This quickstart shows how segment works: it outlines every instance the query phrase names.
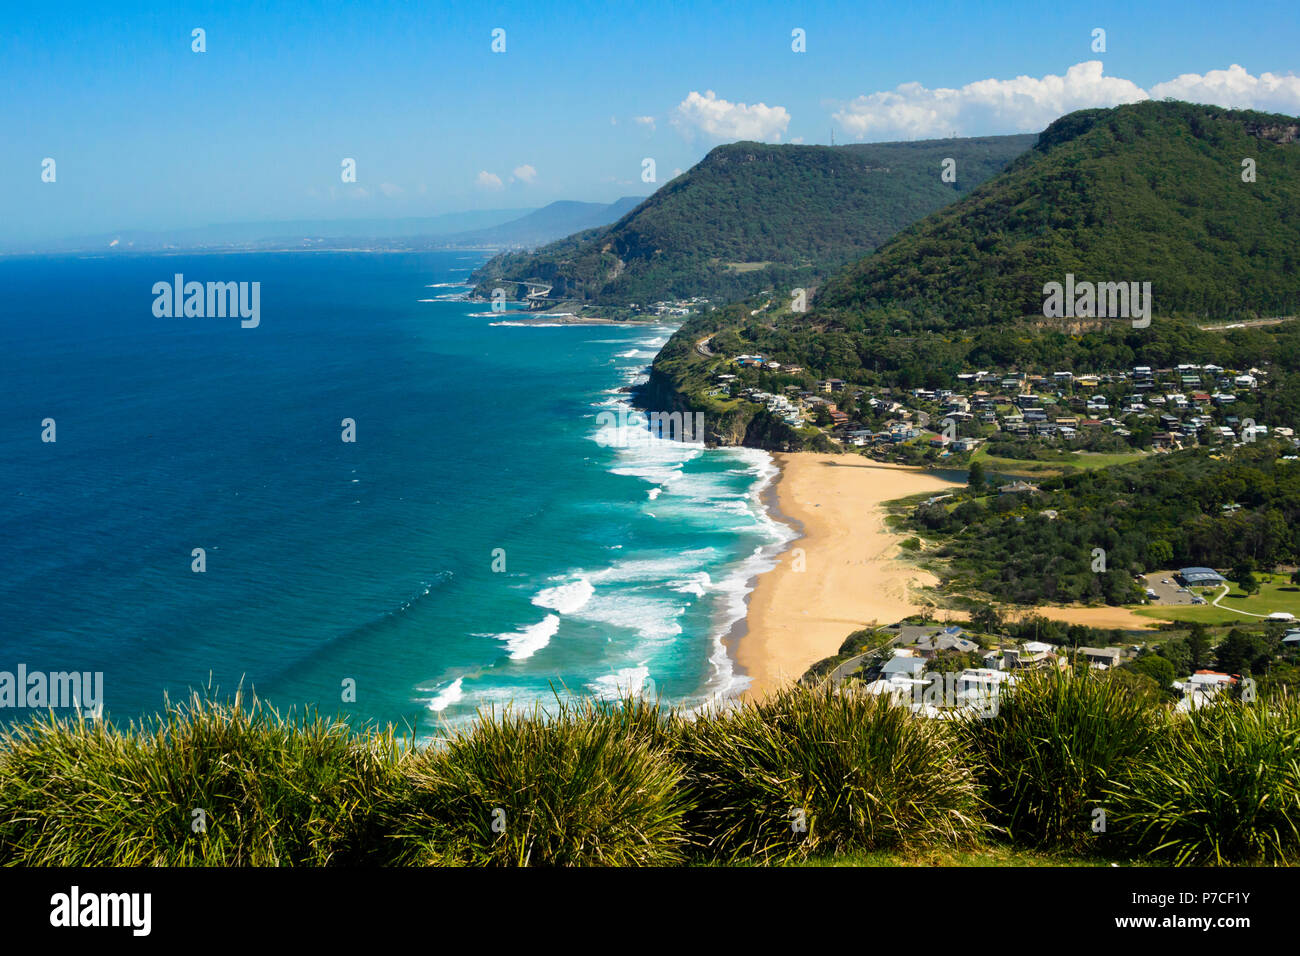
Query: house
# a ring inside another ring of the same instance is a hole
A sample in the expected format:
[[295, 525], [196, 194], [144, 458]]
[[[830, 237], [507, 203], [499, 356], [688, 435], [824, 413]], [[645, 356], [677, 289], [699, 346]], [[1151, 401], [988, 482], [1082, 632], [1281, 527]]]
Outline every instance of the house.
[[891, 679], [894, 674], [901, 677], [916, 678], [925, 670], [926, 662], [924, 658], [915, 654], [909, 649], [896, 648], [893, 657], [884, 664], [881, 670], [881, 677], [886, 680]]
[[1118, 665], [1124, 657], [1124, 652], [1122, 648], [1114, 647], [1103, 648], [1079, 647], [1078, 652], [1091, 666], [1100, 669], [1111, 669]]
[[923, 658], [932, 659], [939, 653], [945, 651], [952, 651], [967, 653], [978, 650], [978, 645], [974, 642], [961, 636], [961, 628], [952, 627], [935, 634], [924, 636], [915, 643], [916, 650]]
[[1036, 494], [1040, 493], [1040, 489], [1035, 485], [1025, 482], [1021, 480], [1016, 481], [999, 487], [999, 495], [1026, 493], [1031, 494]]
[[959, 707], [972, 707], [982, 710], [999, 697], [1004, 685], [1009, 687], [1014, 685], [1017, 679], [1002, 671], [987, 669], [970, 669], [962, 671], [956, 678], [956, 702]]
[[1176, 682], [1172, 685], [1174, 689], [1182, 692], [1183, 696], [1174, 707], [1177, 712], [1186, 712], [1199, 708], [1209, 703], [1223, 690], [1236, 684], [1239, 680], [1234, 675], [1208, 670], [1199, 670], [1184, 682]]
[[1005, 648], [1002, 653], [1002, 659], [1003, 667], [1008, 671], [1018, 669], [1041, 667], [1053, 663], [1056, 658], [1054, 645], [1035, 641], [1024, 642], [1019, 648]]

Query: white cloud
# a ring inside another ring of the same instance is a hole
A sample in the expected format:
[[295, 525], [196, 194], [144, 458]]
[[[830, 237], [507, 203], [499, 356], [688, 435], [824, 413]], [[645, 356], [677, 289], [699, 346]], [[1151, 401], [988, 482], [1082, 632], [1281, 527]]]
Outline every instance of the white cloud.
[[476, 185], [481, 188], [495, 190], [499, 190], [503, 189], [503, 182], [499, 176], [484, 170], [479, 172], [476, 178]]
[[386, 197], [395, 198], [402, 195], [404, 191], [401, 187], [395, 184], [385, 182], [380, 184], [379, 189]]
[[530, 184], [535, 181], [537, 174], [536, 169], [528, 164], [524, 164], [515, 168], [513, 172], [514, 178]]
[[1146, 90], [1128, 79], [1104, 76], [1102, 62], [1093, 60], [1075, 64], [1062, 76], [992, 78], [973, 82], [959, 88], [929, 88], [915, 82], [900, 85], [896, 89], [859, 96], [832, 115], [856, 139], [920, 138], [1038, 131], [1062, 115], [1081, 108], [1105, 107], [1167, 97], [1216, 105], [1300, 113], [1300, 76], [1265, 73], [1256, 78], [1238, 65], [1204, 74], [1185, 74]]
[[1148, 99], [1148, 94], [1132, 81], [1104, 76], [1101, 61], [1088, 61], [1069, 67], [1064, 77], [1050, 74], [1041, 78], [1022, 76], [1009, 80], [989, 79], [973, 82], [958, 89], [944, 88], [931, 89], [915, 82], [902, 84], [894, 90], [859, 96], [832, 117], [858, 139], [904, 138], [988, 134], [998, 132], [1040, 130], [1065, 113], [1089, 107], [1106, 107]]
[[678, 105], [671, 121], [688, 139], [697, 133], [714, 140], [778, 140], [789, 124], [791, 117], [784, 107], [759, 103], [752, 106], [742, 103], [734, 103], [718, 98], [711, 89], [702, 94], [694, 90]]
[[634, 116], [634, 122], [639, 125], [647, 127], [652, 131], [654, 131], [656, 125], [654, 116]]
[[1295, 114], [1300, 113], [1300, 77], [1293, 75], [1279, 75], [1266, 72], [1255, 78], [1240, 65], [1234, 64], [1226, 70], [1212, 70], [1203, 75], [1193, 73], [1183, 74], [1172, 80], [1156, 84], [1150, 88], [1151, 97], [1162, 99], [1166, 97], [1236, 108], [1246, 108]]

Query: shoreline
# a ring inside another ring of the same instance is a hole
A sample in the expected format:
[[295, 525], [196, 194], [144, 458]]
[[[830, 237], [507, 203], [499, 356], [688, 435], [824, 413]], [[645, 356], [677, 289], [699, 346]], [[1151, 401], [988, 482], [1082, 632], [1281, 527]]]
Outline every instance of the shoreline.
[[877, 462], [858, 455], [798, 452], [773, 454], [779, 472], [761, 495], [770, 516], [797, 533], [777, 557], [774, 568], [757, 575], [746, 597], [746, 613], [722, 639], [738, 673], [751, 681], [741, 697], [754, 699], [797, 680], [814, 662], [835, 654], [847, 635], [872, 622], [888, 624], [922, 610], [909, 595], [913, 582], [938, 583], [932, 575], [898, 559], [899, 544], [907, 536], [885, 528], [883, 503], [927, 491], [938, 493], [957, 484], [920, 469]]

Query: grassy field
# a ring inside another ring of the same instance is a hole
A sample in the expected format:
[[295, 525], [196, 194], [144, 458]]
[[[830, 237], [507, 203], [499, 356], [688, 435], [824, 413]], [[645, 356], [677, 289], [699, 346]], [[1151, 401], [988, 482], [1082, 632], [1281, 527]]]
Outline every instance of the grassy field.
[[1069, 470], [1089, 470], [1127, 463], [1138, 460], [1148, 454], [1140, 451], [1121, 453], [1066, 452], [1059, 458], [1047, 461], [1012, 459], [991, 455], [982, 449], [972, 453], [972, 461], [980, 460], [989, 471], [1050, 477], [1062, 474]]
[[[1191, 623], [1216, 624], [1235, 624], [1257, 622], [1272, 612], [1290, 612], [1300, 619], [1300, 588], [1290, 583], [1289, 575], [1275, 574], [1261, 574], [1256, 576], [1261, 585], [1259, 592], [1248, 597], [1236, 584], [1231, 584], [1229, 593], [1217, 607], [1210, 603], [1205, 605], [1174, 607], [1146, 606], [1133, 608], [1137, 614], [1156, 619]], [[1221, 588], [1206, 589], [1201, 592], [1210, 602], [1221, 592]]]

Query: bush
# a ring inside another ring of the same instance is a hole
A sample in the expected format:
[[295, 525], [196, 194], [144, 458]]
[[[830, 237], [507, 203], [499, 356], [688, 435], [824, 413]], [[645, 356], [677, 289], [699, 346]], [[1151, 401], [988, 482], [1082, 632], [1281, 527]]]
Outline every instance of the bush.
[[766, 699], [694, 721], [684, 727], [679, 751], [696, 806], [686, 820], [698, 848], [710, 858], [771, 863], [817, 853], [971, 843], [981, 831], [979, 790], [948, 725], [920, 718], [880, 697], [839, 694], [830, 689], [791, 688]]
[[1172, 727], [1150, 758], [1137, 767], [1128, 782], [1110, 787], [1121, 836], [1136, 850], [1181, 866], [1231, 863], [1292, 864], [1300, 861], [1300, 704], [1294, 696], [1280, 696], [1250, 704], [1228, 699], [1185, 715], [1171, 715]]
[[1148, 702], [1115, 679], [1053, 670], [1028, 674], [1004, 694], [994, 717], [964, 721], [958, 725], [972, 752], [979, 778], [987, 786], [992, 822], [1003, 828], [1015, 843], [1077, 851], [1089, 846], [1094, 809], [1103, 807], [1106, 785], [1127, 777], [1139, 760], [1149, 760], [1161, 728]]
[[656, 705], [632, 702], [620, 707], [559, 704], [557, 713], [547, 716], [539, 708], [527, 713], [482, 714], [471, 728], [452, 737], [445, 747], [413, 752], [402, 762], [408, 789], [392, 808], [389, 826], [399, 846], [397, 862], [419, 865], [604, 866], [670, 865], [682, 862], [686, 843], [681, 817], [688, 806], [681, 785], [682, 771], [667, 749], [675, 719], [663, 716]]
[[313, 717], [285, 721], [254, 699], [249, 707], [238, 694], [227, 704], [194, 696], [184, 705], [167, 705], [162, 715], [125, 733], [105, 723], [47, 716], [7, 728], [0, 739], [0, 861], [6, 864], [80, 866], [200, 865], [319, 865], [368, 862], [377, 843], [372, 809], [394, 782], [392, 736], [379, 734], [359, 745], [346, 725]]

